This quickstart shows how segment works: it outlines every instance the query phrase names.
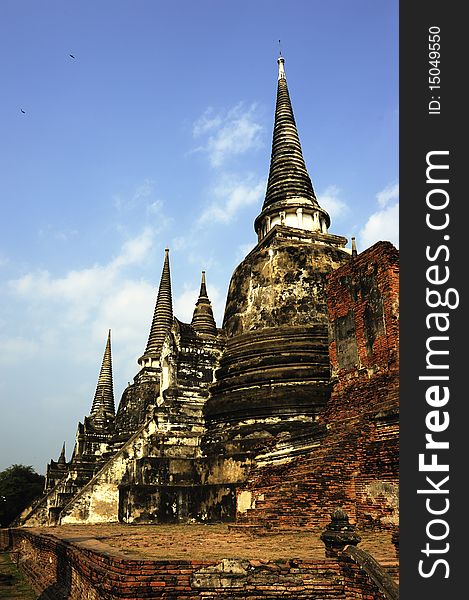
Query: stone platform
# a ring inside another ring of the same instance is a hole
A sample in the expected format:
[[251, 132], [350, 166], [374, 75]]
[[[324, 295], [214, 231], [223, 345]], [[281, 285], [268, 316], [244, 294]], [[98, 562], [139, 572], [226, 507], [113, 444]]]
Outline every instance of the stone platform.
[[278, 532], [261, 535], [243, 531], [231, 531], [225, 525], [149, 526], [116, 525], [69, 526], [42, 528], [18, 528], [10, 531], [10, 549], [23, 572], [43, 600], [113, 600], [119, 598], [177, 598], [182, 599], [205, 598], [240, 599], [307, 598], [313, 600], [394, 600], [398, 596], [387, 594], [386, 588], [389, 584], [389, 574], [397, 575], [397, 563], [390, 532], [362, 533], [361, 548], [371, 560], [371, 553], [377, 561], [378, 579], [351, 556], [324, 558], [324, 545], [319, 539], [320, 532]]
[[[159, 560], [179, 559], [198, 560], [218, 560], [226, 558], [278, 560], [296, 558], [305, 560], [324, 558], [324, 545], [320, 538], [322, 530], [288, 531], [264, 532], [258, 529], [252, 532], [247, 528], [233, 528], [228, 525], [219, 524], [211, 525], [137, 525], [107, 524], [88, 526], [75, 525], [41, 528], [27, 528], [33, 533], [48, 536], [99, 552], [104, 552], [128, 558]], [[362, 539], [360, 548], [370, 553], [380, 563], [396, 563], [395, 550], [391, 540], [391, 531], [372, 532], [359, 532]]]

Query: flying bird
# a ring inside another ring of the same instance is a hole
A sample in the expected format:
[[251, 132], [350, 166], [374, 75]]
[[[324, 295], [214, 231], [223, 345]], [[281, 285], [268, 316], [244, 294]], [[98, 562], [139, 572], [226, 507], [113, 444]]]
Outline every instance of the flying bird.
[[20, 109], [23, 114], [25, 114], [25, 111], [22, 109]]
[[75, 59], [75, 56], [71, 54], [68, 55], [73, 59]]

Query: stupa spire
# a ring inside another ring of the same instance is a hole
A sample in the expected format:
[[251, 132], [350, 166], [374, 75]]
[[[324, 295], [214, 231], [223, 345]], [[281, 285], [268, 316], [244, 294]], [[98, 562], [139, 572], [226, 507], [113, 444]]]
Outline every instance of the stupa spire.
[[202, 280], [200, 286], [199, 296], [196, 303], [191, 323], [192, 327], [199, 333], [203, 335], [217, 335], [217, 326], [213, 317], [212, 305], [208, 297], [206, 284], [205, 283], [205, 271], [202, 271]]
[[57, 462], [58, 462], [58, 464], [64, 465], [66, 464], [65, 449], [65, 443], [64, 441], [60, 455]]
[[158, 357], [166, 334], [172, 324], [173, 318], [172, 297], [169, 258], [169, 249], [166, 248], [162, 273], [158, 291], [154, 313], [149, 336], [145, 352], [143, 356], [139, 359], [139, 364], [145, 365], [145, 358]]
[[284, 225], [326, 233], [330, 222], [329, 214], [320, 207], [315, 194], [312, 183], [306, 168], [288, 89], [285, 70], [285, 60], [281, 53], [277, 60], [278, 66], [278, 82], [272, 148], [269, 174], [265, 198], [261, 214], [256, 218], [254, 227], [261, 240], [275, 224]]
[[280, 50], [280, 54], [278, 60], [277, 58], [278, 66], [278, 79], [285, 79], [286, 81], [286, 76], [284, 66], [285, 61]]
[[202, 271], [201, 285], [198, 299], [194, 311], [191, 324], [198, 334], [217, 336], [217, 331], [216, 324], [214, 318], [210, 300], [209, 300], [206, 288], [205, 271]]
[[201, 285], [199, 295], [199, 300], [201, 297], [208, 298], [208, 296], [206, 288], [206, 282], [205, 271], [202, 271], [201, 281]]
[[111, 348], [111, 330], [109, 330], [106, 344], [96, 390], [92, 405], [90, 416], [92, 417], [103, 412], [111, 415], [115, 415], [115, 409], [113, 389], [112, 363]]

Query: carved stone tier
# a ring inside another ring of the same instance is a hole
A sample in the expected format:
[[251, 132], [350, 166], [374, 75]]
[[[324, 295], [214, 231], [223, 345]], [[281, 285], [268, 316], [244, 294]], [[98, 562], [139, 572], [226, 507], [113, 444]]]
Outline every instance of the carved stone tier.
[[326, 402], [330, 393], [330, 370], [328, 354], [327, 304], [325, 290], [326, 278], [329, 273], [350, 259], [350, 255], [342, 248], [346, 242], [345, 238], [328, 234], [320, 234], [277, 226], [256, 247], [236, 269], [231, 280], [225, 312], [224, 328], [228, 335], [227, 346], [215, 375], [216, 381], [212, 388], [212, 396], [206, 403], [205, 410], [208, 432], [203, 443], [207, 453], [218, 452], [229, 455], [262, 449], [271, 436], [282, 432], [299, 433], [312, 426], [319, 410]]
[[325, 404], [330, 394], [330, 378], [327, 326], [322, 323], [313, 327], [285, 326], [250, 332], [236, 337], [229, 342], [217, 374], [219, 382], [214, 385], [212, 398], [206, 403], [206, 416], [208, 431], [205, 448], [210, 453], [214, 451], [230, 454], [251, 450], [257, 450], [265, 444], [271, 436], [281, 432], [298, 433], [312, 427], [319, 409]]

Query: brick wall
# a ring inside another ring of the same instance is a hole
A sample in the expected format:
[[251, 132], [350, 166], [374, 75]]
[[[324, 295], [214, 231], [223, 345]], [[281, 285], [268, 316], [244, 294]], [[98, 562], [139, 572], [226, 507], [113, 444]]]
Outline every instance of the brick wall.
[[19, 552], [19, 566], [43, 600], [114, 600], [120, 598], [177, 598], [181, 600], [198, 598], [243, 599], [287, 598], [325, 600], [384, 600], [384, 597], [366, 573], [350, 560], [327, 559], [306, 561], [293, 559], [286, 561], [240, 560], [206, 561], [176, 560], [157, 561], [147, 560], [129, 560], [116, 555], [101, 553], [60, 540], [48, 535], [40, 535], [24, 529], [16, 529], [12, 531], [14, 551]]
[[[348, 440], [347, 451], [341, 458], [351, 463], [353, 471], [349, 480], [347, 494], [355, 505], [355, 517], [360, 526], [391, 527], [398, 525], [398, 488], [399, 426], [398, 422], [399, 398], [399, 252], [388, 242], [379, 242], [330, 275], [328, 286], [328, 306], [331, 324], [330, 358], [335, 382], [331, 398], [321, 418], [330, 432], [330, 440], [336, 447], [335, 436], [343, 436]], [[344, 365], [337, 347], [340, 342], [337, 323], [347, 314], [351, 317], [352, 330], [346, 338], [356, 347], [355, 363]]]
[[251, 507], [238, 513], [238, 523], [284, 528], [307, 527], [315, 528], [324, 526], [335, 508], [342, 507], [353, 521], [361, 527], [394, 528], [398, 522], [398, 445], [399, 365], [398, 342], [399, 331], [398, 302], [398, 252], [389, 242], [379, 242], [329, 275], [327, 289], [330, 337], [329, 352], [334, 386], [329, 401], [319, 416], [318, 429], [299, 443], [292, 444], [290, 458], [285, 451], [279, 461], [276, 457], [278, 446], [273, 448], [270, 457], [267, 453], [238, 494], [250, 495]]

